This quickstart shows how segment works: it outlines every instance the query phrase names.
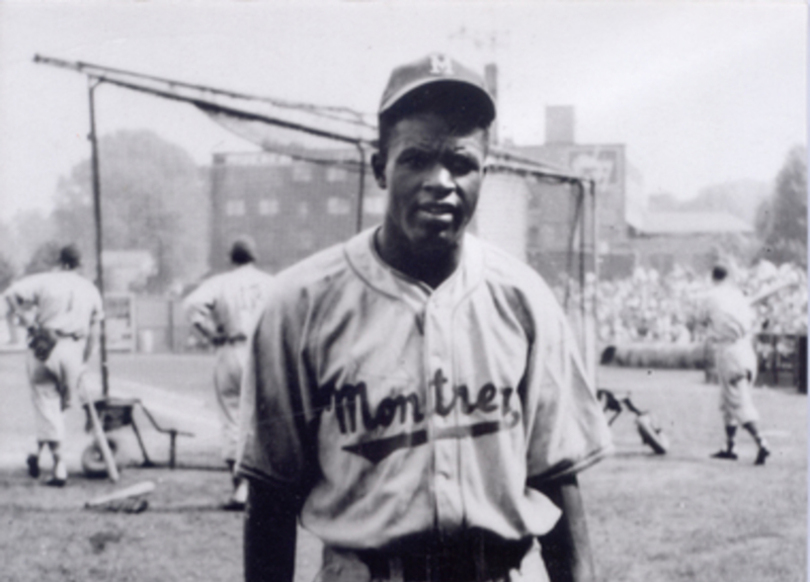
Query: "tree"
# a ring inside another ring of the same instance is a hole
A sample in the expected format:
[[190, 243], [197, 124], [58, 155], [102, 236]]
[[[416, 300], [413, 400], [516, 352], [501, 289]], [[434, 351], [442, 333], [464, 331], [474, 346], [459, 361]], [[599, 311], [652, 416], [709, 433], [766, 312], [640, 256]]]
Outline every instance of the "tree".
[[[2, 254], [0, 254], [0, 294], [9, 286], [15, 275], [15, 269], [10, 260]], [[5, 309], [4, 305], [0, 304], [0, 313], [3, 313]]]
[[46, 242], [55, 239], [55, 228], [51, 217], [45, 211], [32, 209], [17, 212], [11, 220], [8, 226], [0, 227], [0, 248], [5, 256], [10, 260], [16, 272], [24, 272], [25, 268], [38, 248]]
[[737, 180], [711, 185], [703, 188], [695, 198], [683, 202], [680, 207], [681, 210], [689, 210], [713, 212], [727, 212], [752, 225], [755, 221], [757, 210], [762, 201], [768, 197], [769, 191], [769, 186], [767, 182], [761, 182], [753, 180]]
[[35, 249], [24, 269], [24, 274], [26, 275], [44, 272], [52, 270], [59, 263], [59, 254], [62, 247], [57, 241], [50, 240], [43, 243]]
[[[157, 272], [149, 281], [146, 288], [153, 292], [163, 292], [172, 285], [193, 279], [205, 271], [207, 259], [208, 203], [198, 168], [188, 153], [149, 131], [121, 131], [102, 137], [99, 141], [99, 156], [104, 248], [108, 250], [149, 250], [158, 265]], [[57, 207], [54, 213], [59, 238], [77, 243], [86, 257], [94, 258], [95, 245], [90, 161], [86, 160], [73, 168], [69, 176], [60, 180], [57, 192]]]
[[786, 262], [795, 262], [803, 266], [807, 266], [807, 151], [805, 146], [795, 146], [788, 154], [785, 162], [776, 178], [774, 190], [767, 204], [760, 207], [760, 215], [757, 220], [763, 236], [763, 245], [758, 256], [779, 264]]

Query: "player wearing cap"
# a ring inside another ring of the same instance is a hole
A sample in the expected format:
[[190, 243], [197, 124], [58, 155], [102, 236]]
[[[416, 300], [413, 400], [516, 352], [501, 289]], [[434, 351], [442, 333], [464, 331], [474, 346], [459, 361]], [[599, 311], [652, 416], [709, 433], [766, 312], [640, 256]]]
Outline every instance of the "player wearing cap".
[[234, 471], [238, 434], [239, 406], [242, 376], [248, 344], [247, 340], [253, 329], [273, 277], [255, 267], [256, 253], [255, 245], [249, 237], [239, 237], [232, 244], [230, 251], [230, 260], [234, 268], [228, 272], [213, 276], [204, 282], [184, 300], [184, 308], [195, 328], [216, 347], [216, 360], [214, 372], [214, 384], [222, 430], [222, 453], [233, 479], [233, 492], [223, 508], [231, 510], [243, 510], [247, 494], [247, 483], [237, 476]]
[[507, 581], [537, 536], [552, 580], [586, 580], [593, 574], [576, 473], [603, 457], [611, 449], [608, 428], [561, 310], [540, 276], [520, 261], [465, 232], [476, 208], [488, 147], [488, 130], [496, 108], [478, 75], [440, 54], [395, 69], [384, 93], [379, 115], [379, 151], [371, 160], [378, 185], [388, 191], [388, 204], [382, 226], [361, 233], [280, 273], [258, 327], [246, 373], [241, 471], [252, 479], [245, 526], [245, 571], [247, 580], [293, 580], [296, 519], [325, 543], [321, 582], [418, 581]]
[[752, 437], [759, 448], [755, 464], [762, 465], [770, 454], [766, 441], [760, 434], [757, 427], [759, 414], [753, 403], [751, 389], [757, 370], [757, 360], [751, 335], [755, 319], [755, 314], [749, 301], [737, 287], [732, 284], [728, 277], [728, 269], [722, 265], [716, 265], [712, 271], [713, 289], [705, 296], [697, 319], [708, 327], [708, 337], [714, 356], [714, 361], [721, 387], [721, 409], [725, 426], [726, 438], [726, 448], [712, 455], [716, 459], [737, 460], [738, 456], [735, 450], [735, 438], [738, 425], [742, 426]]
[[58, 267], [54, 271], [31, 275], [16, 282], [5, 293], [7, 304], [28, 330], [29, 346], [26, 363], [34, 407], [37, 442], [37, 453], [28, 456], [29, 475], [39, 477], [39, 462], [42, 450], [47, 444], [54, 459], [52, 477], [45, 483], [55, 486], [65, 486], [68, 474], [61, 452], [61, 446], [65, 436], [64, 411], [70, 407], [73, 395], [78, 392], [82, 396], [81, 387], [87, 363], [96, 343], [99, 322], [103, 316], [102, 300], [98, 289], [77, 271], [81, 263], [81, 254], [75, 246], [69, 244], [60, 250]]

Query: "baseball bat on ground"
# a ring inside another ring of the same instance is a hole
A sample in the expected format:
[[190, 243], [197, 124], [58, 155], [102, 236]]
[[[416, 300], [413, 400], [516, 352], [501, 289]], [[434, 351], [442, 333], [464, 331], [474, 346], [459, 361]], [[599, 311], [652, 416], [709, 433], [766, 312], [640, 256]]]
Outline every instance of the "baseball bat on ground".
[[102, 454], [108, 473], [110, 480], [114, 482], [118, 482], [119, 475], [115, 461], [102, 427], [95, 406], [91, 401], [86, 404], [91, 420], [92, 427], [96, 443]]
[[79, 386], [80, 394], [88, 410], [94, 436], [97, 445], [102, 454], [108, 473], [110, 480], [114, 482], [118, 482], [119, 476], [116, 464], [101, 423], [93, 401], [88, 397], [82, 381], [80, 379]]
[[151, 481], [145, 481], [119, 490], [114, 492], [96, 497], [86, 502], [84, 507], [97, 507], [115, 501], [148, 494], [155, 489], [155, 484]]

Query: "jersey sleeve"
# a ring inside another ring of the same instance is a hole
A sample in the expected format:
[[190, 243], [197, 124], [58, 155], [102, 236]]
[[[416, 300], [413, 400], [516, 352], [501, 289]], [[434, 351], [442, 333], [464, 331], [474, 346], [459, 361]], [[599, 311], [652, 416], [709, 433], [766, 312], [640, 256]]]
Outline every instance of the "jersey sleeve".
[[529, 427], [528, 441], [527, 476], [541, 481], [550, 480], [581, 471], [610, 454], [613, 449], [610, 431], [571, 330], [561, 310], [556, 309], [554, 315], [543, 321], [543, 329], [531, 351], [527, 387], [532, 417]]
[[198, 286], [191, 294], [187, 296], [183, 302], [183, 310], [192, 324], [200, 324], [204, 326], [209, 326], [213, 325], [212, 318], [217, 299], [217, 279], [209, 279]]
[[304, 354], [304, 338], [306, 334], [306, 307], [299, 302], [280, 299], [271, 290], [267, 303], [252, 338], [251, 347], [243, 378], [242, 393], [239, 471], [245, 476], [290, 489], [300, 489], [305, 485], [314, 448], [308, 436], [308, 425], [313, 417], [311, 404], [307, 400], [306, 388], [308, 384]]
[[37, 276], [30, 276], [19, 280], [14, 283], [6, 290], [5, 295], [12, 308], [16, 311], [29, 309], [35, 305], [37, 300], [39, 285]]
[[34, 308], [38, 305], [38, 297], [40, 292], [39, 275], [32, 275], [19, 280], [12, 284], [5, 292], [5, 301], [7, 308], [10, 308], [13, 314], [17, 316], [22, 324], [27, 327], [36, 323], [36, 312]]

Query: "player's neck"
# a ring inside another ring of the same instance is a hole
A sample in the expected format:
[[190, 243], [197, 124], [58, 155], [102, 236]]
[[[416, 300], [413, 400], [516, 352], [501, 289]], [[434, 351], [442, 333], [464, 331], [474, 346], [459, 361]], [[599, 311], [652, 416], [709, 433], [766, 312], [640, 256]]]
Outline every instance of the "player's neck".
[[427, 284], [430, 288], [435, 289], [451, 276], [460, 263], [462, 249], [460, 241], [457, 245], [441, 251], [427, 250], [420, 252], [414, 249], [405, 241], [399, 241], [391, 229], [383, 227], [374, 233], [374, 242], [375, 248], [381, 259], [391, 267], [412, 278]]

